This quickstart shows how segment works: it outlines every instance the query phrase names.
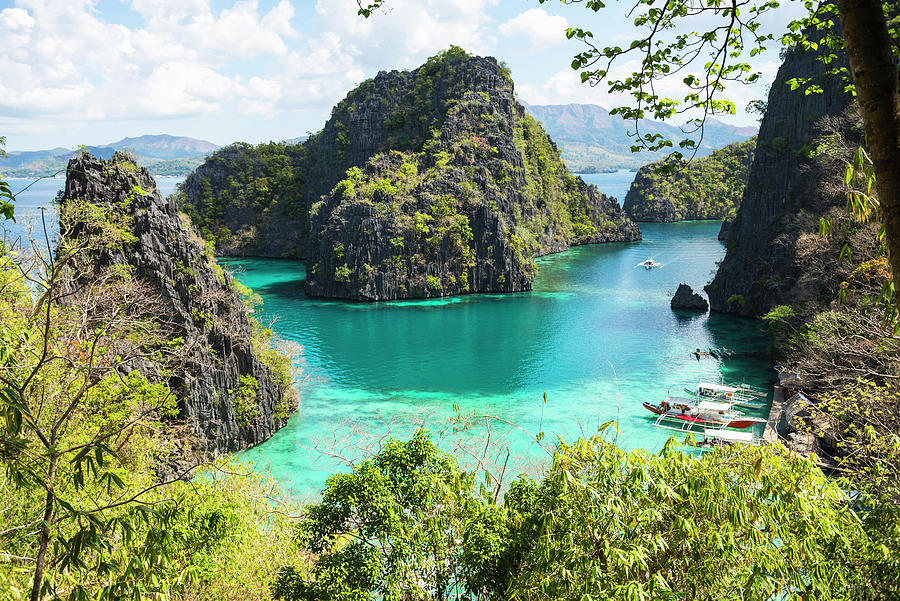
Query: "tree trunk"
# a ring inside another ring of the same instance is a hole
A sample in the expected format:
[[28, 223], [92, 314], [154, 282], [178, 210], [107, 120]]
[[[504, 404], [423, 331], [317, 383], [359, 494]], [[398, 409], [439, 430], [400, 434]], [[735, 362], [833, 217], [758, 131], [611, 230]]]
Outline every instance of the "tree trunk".
[[49, 545], [50, 528], [55, 502], [54, 488], [55, 472], [58, 457], [53, 453], [50, 458], [50, 462], [48, 474], [48, 485], [45, 502], [45, 508], [41, 530], [39, 550], [36, 560], [34, 578], [30, 601], [39, 601], [40, 597], [47, 552]]
[[[877, 193], [881, 208], [891, 268], [895, 278], [900, 277], [900, 96], [898, 92], [898, 73], [892, 57], [892, 45], [881, 0], [837, 0], [844, 38], [866, 133], [868, 151], [873, 161], [877, 182]], [[894, 301], [900, 307], [900, 294], [895, 294]]]

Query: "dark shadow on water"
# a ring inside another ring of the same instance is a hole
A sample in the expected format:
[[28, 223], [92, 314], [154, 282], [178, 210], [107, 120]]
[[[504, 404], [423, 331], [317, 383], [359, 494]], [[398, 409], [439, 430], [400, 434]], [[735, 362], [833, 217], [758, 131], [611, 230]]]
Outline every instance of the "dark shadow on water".
[[269, 284], [262, 285], [258, 285], [253, 288], [254, 292], [263, 295], [271, 295], [286, 298], [308, 298], [304, 291], [304, 286], [305, 278], [300, 278], [296, 280], [274, 282]]
[[[722, 358], [720, 372], [726, 382], [744, 382], [760, 386], [769, 387], [775, 382], [775, 373], [771, 368], [774, 362], [768, 350], [770, 342], [761, 321], [755, 319], [740, 317], [711, 311], [706, 326], [716, 347], [729, 349], [733, 355]], [[753, 379], [746, 376], [752, 373], [766, 375]]]
[[706, 316], [705, 312], [696, 311], [680, 310], [672, 310], [672, 312], [678, 321], [679, 325], [691, 322], [699, 318], [702, 318]]

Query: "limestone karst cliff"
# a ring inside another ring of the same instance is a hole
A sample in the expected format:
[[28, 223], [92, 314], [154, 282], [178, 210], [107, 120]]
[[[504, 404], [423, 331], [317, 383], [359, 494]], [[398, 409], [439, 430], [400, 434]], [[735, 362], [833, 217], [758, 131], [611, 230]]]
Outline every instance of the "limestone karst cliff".
[[[841, 77], [825, 77], [824, 67], [812, 51], [795, 48], [788, 52], [769, 93], [767, 108], [761, 124], [755, 155], [739, 210], [733, 223], [727, 224], [727, 253], [713, 280], [706, 288], [712, 309], [750, 316], [759, 316], [774, 306], [819, 293], [819, 285], [798, 286], [798, 281], [809, 271], [798, 242], [818, 236], [819, 217], [843, 200], [839, 196], [821, 193], [823, 177], [831, 177], [816, 167], [831, 151], [824, 145], [826, 118], [839, 116], [850, 106], [851, 97], [845, 90], [846, 83]], [[802, 88], [792, 89], [789, 80], [799, 77], [811, 77], [822, 86], [822, 93], [805, 94]]]
[[[168, 385], [177, 394], [180, 416], [190, 428], [203, 452], [210, 454], [239, 450], [266, 440], [286, 422], [288, 414], [296, 408], [297, 399], [285, 358], [269, 348], [265, 330], [252, 318], [235, 281], [215, 263], [211, 251], [171, 201], [163, 199], [147, 170], [136, 166], [131, 156], [118, 152], [107, 161], [85, 154], [69, 161], [64, 197], [60, 200], [61, 236], [74, 240], [101, 226], [94, 218], [112, 213], [125, 222], [132, 238], [127, 244], [96, 247], [86, 258], [90, 268], [122, 266], [129, 275], [150, 287], [164, 308], [158, 319], [177, 333], [173, 340], [186, 354], [180, 370], [169, 375]], [[85, 203], [98, 210], [74, 213], [71, 209]]]
[[[458, 48], [450, 48], [415, 70], [383, 72], [355, 88], [334, 108], [330, 120], [296, 152], [299, 166], [286, 199], [263, 206], [247, 202], [247, 186], [228, 184], [228, 170], [213, 180], [202, 168], [184, 186], [179, 200], [217, 242], [221, 253], [305, 257], [307, 265], [306, 291], [311, 295], [359, 300], [379, 300], [438, 296], [476, 292], [529, 290], [535, 274], [534, 257], [563, 250], [575, 244], [637, 240], [641, 233], [614, 202], [567, 171], [553, 142], [515, 99], [512, 80], [502, 65], [492, 58], [473, 57]], [[295, 212], [285, 219], [284, 203], [289, 201]], [[196, 194], [204, 186], [208, 194]]]

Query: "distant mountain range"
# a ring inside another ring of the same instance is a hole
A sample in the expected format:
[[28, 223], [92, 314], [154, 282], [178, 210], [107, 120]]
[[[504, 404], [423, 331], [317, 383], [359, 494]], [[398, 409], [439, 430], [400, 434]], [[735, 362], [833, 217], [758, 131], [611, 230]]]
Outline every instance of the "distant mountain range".
[[[573, 172], [600, 172], [618, 169], [635, 169], [647, 163], [662, 159], [666, 153], [630, 152], [635, 139], [627, 134], [634, 124], [616, 115], [610, 115], [609, 111], [601, 106], [588, 104], [570, 104], [566, 105], [526, 105], [526, 110], [541, 123], [559, 147], [563, 159]], [[704, 130], [703, 139], [697, 155], [704, 156], [731, 143], [745, 140], [757, 134], [757, 127], [736, 127], [708, 117]], [[661, 133], [676, 142], [687, 137], [678, 125], [649, 120], [640, 120], [641, 133]]]
[[[560, 149], [564, 161], [573, 172], [601, 172], [619, 169], [636, 169], [645, 164], [663, 158], [665, 153], [632, 153], [630, 149], [635, 140], [627, 134], [632, 125], [599, 105], [583, 104], [562, 105], [526, 105], [526, 110], [541, 123]], [[199, 139], [161, 134], [126, 138], [109, 144], [84, 147], [93, 154], [108, 159], [116, 150], [130, 150], [136, 155], [140, 164], [147, 166], [153, 175], [186, 176], [202, 163], [206, 156], [219, 148], [217, 144]], [[53, 149], [36, 151], [10, 151], [8, 159], [0, 159], [0, 173], [7, 177], [36, 177], [64, 173], [68, 161], [78, 150], [58, 147]], [[707, 122], [698, 156], [704, 156], [731, 143], [745, 140], [758, 133], [755, 127], [735, 127], [710, 118]], [[678, 126], [651, 120], [641, 120], [641, 130], [646, 133], [661, 133], [676, 141], [686, 137]], [[307, 135], [283, 141], [292, 145], [306, 140]]]
[[[147, 166], [153, 175], [186, 175], [202, 163], [206, 156], [220, 147], [216, 144], [206, 141], [188, 137], [164, 135], [145, 135], [137, 137], [127, 137], [117, 142], [99, 146], [86, 146], [85, 149], [95, 155], [108, 159], [117, 150], [129, 150], [137, 156], [140, 164]], [[33, 177], [46, 176], [64, 172], [68, 160], [77, 154], [78, 150], [59, 147], [50, 150], [30, 151], [8, 151], [8, 159], [0, 159], [0, 173], [8, 177]]]

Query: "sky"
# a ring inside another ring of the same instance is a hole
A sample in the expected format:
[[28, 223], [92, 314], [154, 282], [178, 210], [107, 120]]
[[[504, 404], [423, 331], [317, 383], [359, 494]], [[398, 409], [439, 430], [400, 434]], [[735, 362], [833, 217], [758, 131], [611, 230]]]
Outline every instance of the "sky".
[[[366, 19], [357, 15], [357, 0], [0, 0], [0, 135], [5, 135], [8, 152], [111, 143], [128, 136], [165, 133], [198, 138], [223, 145], [239, 140], [254, 143], [292, 138], [320, 130], [334, 105], [357, 84], [383, 70], [414, 68], [453, 43], [475, 54], [494, 56], [510, 65], [519, 100], [532, 104], [591, 103], [611, 108], [627, 101], [608, 94], [603, 86], [583, 85], [569, 62], [584, 46], [577, 40], [566, 40], [565, 29], [575, 25], [590, 30], [601, 45], [626, 45], [638, 31], [625, 17], [625, 3], [613, 0], [599, 13], [553, 0], [541, 4], [536, 0], [389, 0], [387, 8]], [[742, 110], [751, 99], [763, 98], [779, 64], [777, 42], [767, 53], [752, 60], [763, 76], [757, 85], [729, 87], [728, 94], [738, 107], [738, 115], [721, 119], [735, 125], [755, 125], [758, 117]], [[787, 20], [802, 9], [790, 3], [766, 19], [764, 28], [780, 34]]]

